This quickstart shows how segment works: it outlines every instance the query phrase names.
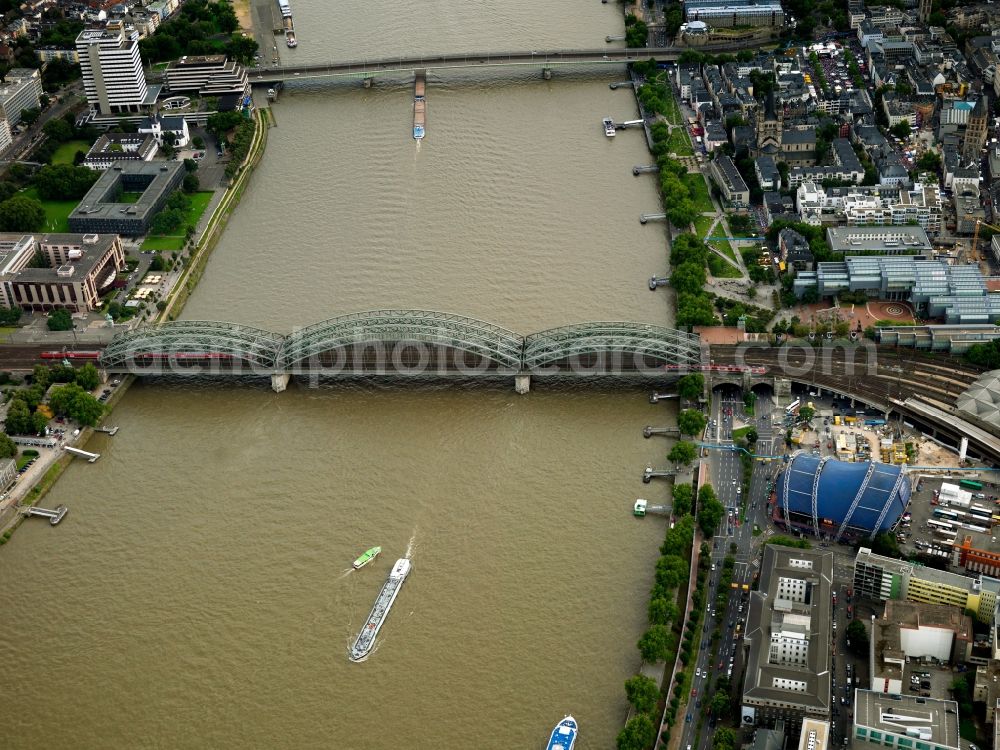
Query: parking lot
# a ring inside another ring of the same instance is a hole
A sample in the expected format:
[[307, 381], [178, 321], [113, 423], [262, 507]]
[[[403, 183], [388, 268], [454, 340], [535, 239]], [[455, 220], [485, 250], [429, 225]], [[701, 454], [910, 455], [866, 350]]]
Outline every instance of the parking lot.
[[[962, 480], [958, 477], [950, 478], [923, 476], [914, 478], [914, 490], [907, 510], [911, 515], [910, 523], [901, 522], [899, 532], [903, 537], [899, 542], [902, 553], [921, 553], [939, 557], [946, 563], [949, 571], [966, 574], [965, 570], [951, 563], [955, 562], [954, 556], [950, 553], [951, 545], [946, 543], [953, 538], [946, 529], [936, 530], [933, 523], [951, 523], [956, 531], [956, 537], [969, 538], [972, 548], [1000, 553], [1000, 544], [989, 519], [984, 518], [982, 524], [964, 516], [965, 509], [938, 503], [935, 493], [945, 483], [956, 485]], [[992, 484], [984, 483], [983, 492], [971, 491], [972, 503], [995, 512], [997, 508], [996, 499], [998, 490]], [[944, 514], [953, 512], [957, 515], [958, 519], [951, 519]], [[972, 527], [986, 528], [984, 532]], [[938, 555], [939, 550], [946, 553]]]

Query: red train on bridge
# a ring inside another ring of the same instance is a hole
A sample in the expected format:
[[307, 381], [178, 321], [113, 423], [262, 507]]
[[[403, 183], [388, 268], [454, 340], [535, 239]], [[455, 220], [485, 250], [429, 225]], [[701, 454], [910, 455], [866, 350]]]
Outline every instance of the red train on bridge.
[[718, 365], [679, 365], [669, 364], [664, 366], [664, 369], [672, 371], [710, 372], [725, 373], [747, 373], [757, 375], [764, 375], [767, 371], [765, 367], [761, 366]]
[[[207, 352], [203, 353], [191, 352], [165, 353], [153, 352], [132, 354], [132, 361], [139, 363], [145, 362], [168, 361], [191, 362], [216, 361], [228, 362], [236, 359], [233, 355], [225, 353]], [[50, 360], [64, 360], [86, 362], [94, 362], [98, 360], [103, 352], [99, 351], [45, 351], [40, 354], [41, 359]]]

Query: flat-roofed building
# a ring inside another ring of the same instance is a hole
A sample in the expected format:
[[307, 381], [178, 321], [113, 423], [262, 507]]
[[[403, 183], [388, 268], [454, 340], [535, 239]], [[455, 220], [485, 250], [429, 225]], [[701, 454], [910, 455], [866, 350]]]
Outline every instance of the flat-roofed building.
[[687, 0], [684, 5], [685, 11], [685, 18], [688, 22], [703, 21], [711, 27], [755, 26], [782, 26], [784, 22], [784, 13], [780, 0]]
[[[154, 215], [161, 210], [170, 194], [180, 186], [184, 173], [183, 162], [146, 162], [138, 163], [116, 162], [103, 173], [68, 217], [70, 229], [77, 232], [112, 233], [134, 236], [145, 234]], [[118, 201], [122, 192], [140, 192], [140, 198], [134, 202], [122, 203]]]
[[36, 55], [40, 61], [44, 63], [59, 59], [64, 60], [72, 64], [79, 64], [79, 52], [75, 49], [66, 49], [53, 46], [35, 47]]
[[853, 253], [870, 252], [885, 255], [902, 254], [906, 255], [921, 254], [931, 254], [933, 247], [925, 230], [918, 226], [894, 226], [890, 227], [831, 227], [827, 229], [826, 237], [831, 250], [836, 253]]
[[997, 607], [1000, 580], [987, 577], [974, 578], [915, 564], [911, 562], [877, 555], [868, 548], [861, 547], [856, 555], [853, 580], [856, 591], [863, 597], [878, 600], [892, 599], [933, 604], [942, 604], [973, 612], [979, 622], [993, 622]]
[[[887, 346], [903, 346], [957, 355], [966, 353], [972, 346], [1000, 339], [1000, 326], [992, 324], [957, 325], [886, 326], [876, 328], [876, 341]], [[977, 555], [968, 559], [971, 565], [987, 565], [980, 572], [993, 576], [1000, 576], [1000, 554], [988, 553], [989, 557], [982, 559]], [[964, 546], [955, 548], [959, 551], [961, 565], [963, 551], [979, 553], [980, 550], [965, 550]]]
[[960, 750], [958, 704], [954, 701], [881, 693], [857, 689], [855, 696], [853, 737], [855, 750], [862, 750], [870, 744], [876, 746], [893, 748], [897, 750]]
[[803, 719], [798, 744], [798, 750], [827, 750], [830, 740], [830, 723], [826, 721], [822, 721], [810, 718]]
[[22, 110], [36, 109], [40, 108], [40, 97], [43, 92], [41, 81], [40, 71], [35, 69], [13, 68], [6, 74], [4, 83], [0, 84], [0, 113], [10, 126], [15, 126], [21, 121], [21, 114]]
[[[114, 234], [103, 235], [91, 234], [46, 234], [32, 238], [33, 247], [37, 248], [50, 266], [46, 268], [23, 268], [15, 273], [0, 277], [0, 284], [6, 287], [5, 294], [12, 304], [27, 310], [46, 312], [57, 309], [66, 309], [72, 312], [86, 312], [100, 307], [102, 295], [111, 289], [118, 272], [125, 268], [125, 253], [119, 237]], [[0, 243], [15, 237], [0, 235]]]
[[119, 21], [102, 29], [85, 29], [77, 36], [76, 43], [88, 103], [103, 115], [140, 112], [143, 107], [154, 104], [156, 88], [148, 89], [140, 57], [138, 33], [134, 29], [128, 32]]
[[795, 549], [772, 544], [765, 547], [758, 590], [751, 593], [744, 646], [746, 657], [746, 677], [742, 698], [742, 723], [747, 726], [754, 725], [774, 726], [777, 721], [784, 721], [789, 732], [798, 733], [804, 719], [829, 720], [831, 707], [830, 658], [833, 557], [832, 552]]
[[170, 64], [165, 75], [167, 89], [172, 93], [183, 92], [196, 92], [200, 95], [216, 97], [235, 94], [241, 97], [248, 95], [251, 89], [246, 69], [234, 60], [228, 60], [225, 55], [187, 55]]
[[8, 289], [4, 281], [13, 277], [30, 263], [34, 257], [36, 249], [35, 238], [31, 235], [4, 234], [0, 236], [0, 307], [13, 307], [14, 303], [8, 294]]
[[0, 154], [4, 153], [13, 143], [13, 135], [11, 130], [10, 123], [6, 120], [0, 120]]
[[[986, 704], [986, 724], [996, 724], [996, 715], [997, 705], [1000, 700], [1000, 661], [993, 659], [984, 664], [977, 665], [973, 693], [973, 701]], [[994, 748], [1000, 747], [995, 744]]]
[[152, 160], [157, 152], [157, 142], [151, 134], [122, 133], [105, 133], [100, 136], [89, 151], [82, 165], [91, 169], [106, 170], [116, 162], [144, 162]]
[[887, 600], [882, 617], [873, 619], [870, 637], [870, 659], [871, 691], [898, 694], [905, 692], [903, 682], [906, 665], [912, 661], [947, 664], [967, 661], [973, 642], [973, 620], [956, 606]]

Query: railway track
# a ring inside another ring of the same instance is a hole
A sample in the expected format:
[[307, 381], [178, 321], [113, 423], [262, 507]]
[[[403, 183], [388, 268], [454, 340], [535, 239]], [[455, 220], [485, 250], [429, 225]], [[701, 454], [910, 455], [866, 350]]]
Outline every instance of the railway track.
[[[932, 356], [914, 356], [910, 351], [903, 357], [893, 350], [871, 352], [864, 348], [852, 349], [815, 350], [799, 347], [785, 349], [729, 346], [714, 346], [710, 349], [713, 364], [736, 364], [765, 367], [770, 375], [785, 375], [791, 379], [875, 399], [881, 404], [893, 399], [902, 400], [912, 395], [953, 409], [956, 397], [981, 376], [978, 371], [957, 361]], [[873, 362], [867, 361], [873, 355]]]

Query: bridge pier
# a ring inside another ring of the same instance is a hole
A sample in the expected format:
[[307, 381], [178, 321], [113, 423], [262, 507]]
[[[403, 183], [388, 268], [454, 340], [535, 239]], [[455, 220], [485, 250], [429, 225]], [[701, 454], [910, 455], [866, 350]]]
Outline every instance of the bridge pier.
[[366, 90], [372, 88], [374, 78], [371, 76], [367, 76], [363, 78], [363, 86]]
[[544, 80], [551, 80], [552, 76], [552, 72], [551, 68], [545, 67], [547, 68], [543, 68], [542, 73]]
[[99, 369], [98, 371], [100, 383], [105, 385], [109, 380], [109, 372], [105, 369]]
[[531, 377], [529, 372], [519, 372], [515, 377], [515, 392], [520, 395], [528, 394], [530, 390]]
[[273, 392], [280, 393], [285, 391], [290, 381], [291, 375], [288, 373], [276, 373], [271, 375], [271, 385]]

